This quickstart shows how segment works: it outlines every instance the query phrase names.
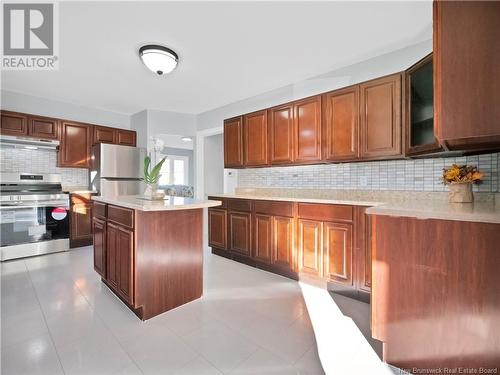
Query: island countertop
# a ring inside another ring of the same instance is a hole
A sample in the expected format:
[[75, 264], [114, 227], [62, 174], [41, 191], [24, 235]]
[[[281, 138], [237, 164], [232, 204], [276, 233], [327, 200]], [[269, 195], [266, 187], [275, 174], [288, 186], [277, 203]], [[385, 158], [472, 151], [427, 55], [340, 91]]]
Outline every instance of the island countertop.
[[119, 206], [142, 211], [164, 211], [177, 210], [196, 209], [208, 207], [215, 207], [221, 205], [222, 201], [210, 200], [198, 200], [190, 198], [173, 196], [168, 196], [163, 200], [149, 200], [137, 195], [124, 195], [120, 196], [111, 196], [107, 197], [99, 196], [93, 196], [92, 200], [113, 205]]

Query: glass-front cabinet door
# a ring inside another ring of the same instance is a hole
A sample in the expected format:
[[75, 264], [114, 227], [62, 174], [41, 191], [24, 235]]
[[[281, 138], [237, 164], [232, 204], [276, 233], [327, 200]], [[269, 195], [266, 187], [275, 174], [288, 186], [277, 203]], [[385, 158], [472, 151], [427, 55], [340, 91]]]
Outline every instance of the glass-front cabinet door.
[[437, 152], [442, 150], [434, 134], [433, 75], [433, 66], [432, 53], [406, 71], [405, 87], [406, 101], [405, 121], [406, 125], [406, 153], [409, 155]]

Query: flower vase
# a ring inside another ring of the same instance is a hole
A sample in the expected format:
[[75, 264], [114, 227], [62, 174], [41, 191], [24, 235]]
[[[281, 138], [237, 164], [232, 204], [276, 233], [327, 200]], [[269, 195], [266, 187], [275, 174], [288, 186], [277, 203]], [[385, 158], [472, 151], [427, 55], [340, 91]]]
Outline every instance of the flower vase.
[[449, 184], [449, 203], [473, 203], [473, 198], [472, 183], [458, 183], [454, 182]]
[[163, 200], [165, 196], [165, 194], [163, 190], [159, 190], [158, 188], [158, 184], [154, 184], [147, 184], [144, 193], [144, 197], [151, 200]]

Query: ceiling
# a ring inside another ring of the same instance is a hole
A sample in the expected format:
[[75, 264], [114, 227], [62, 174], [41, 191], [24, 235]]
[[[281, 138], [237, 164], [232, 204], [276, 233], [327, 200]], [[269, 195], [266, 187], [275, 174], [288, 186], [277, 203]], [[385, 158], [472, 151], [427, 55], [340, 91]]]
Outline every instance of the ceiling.
[[[413, 2], [140, 2], [59, 2], [60, 25], [59, 40], [59, 57], [60, 67], [58, 71], [2, 71], [2, 89], [128, 114], [134, 113], [147, 108], [189, 113], [199, 113], [290, 84], [354, 63], [429, 39], [432, 25], [432, 2]], [[150, 72], [140, 61], [137, 51], [141, 45], [152, 43], [163, 44], [175, 50], [180, 58], [180, 64], [172, 74], [159, 77]]]

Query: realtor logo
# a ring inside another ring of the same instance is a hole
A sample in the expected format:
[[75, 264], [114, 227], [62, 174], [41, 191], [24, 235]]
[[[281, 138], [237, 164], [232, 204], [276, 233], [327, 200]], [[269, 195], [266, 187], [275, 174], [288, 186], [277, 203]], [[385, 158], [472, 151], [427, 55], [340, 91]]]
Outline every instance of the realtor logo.
[[57, 30], [55, 19], [56, 13], [56, 4], [52, 3], [3, 3], [3, 48], [2, 69], [29, 70], [50, 70], [58, 68], [57, 63], [58, 58], [55, 54]]

